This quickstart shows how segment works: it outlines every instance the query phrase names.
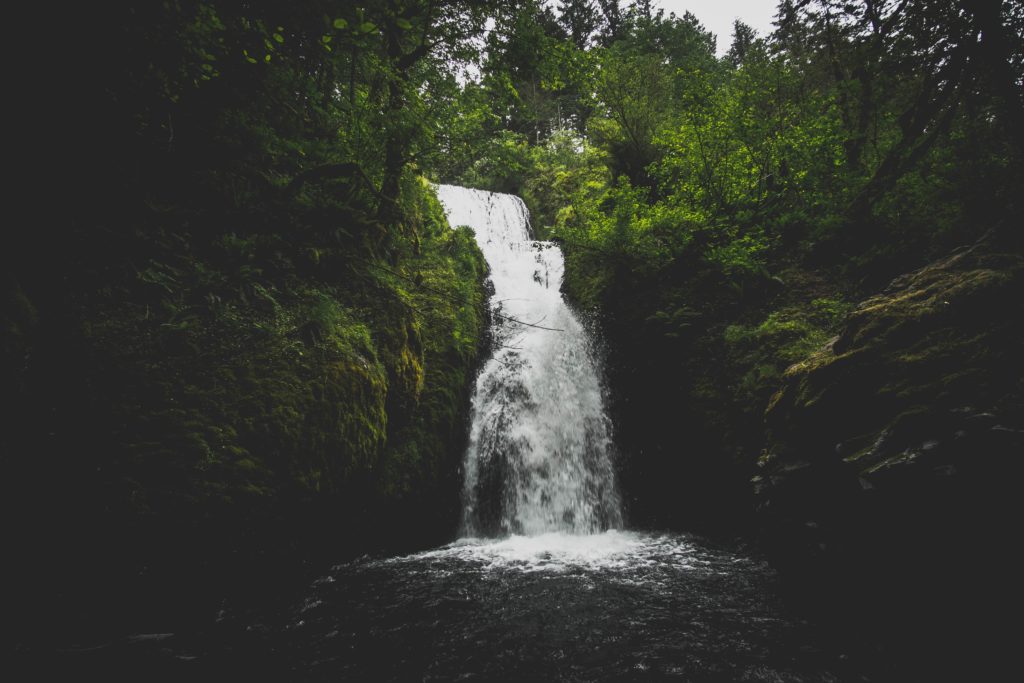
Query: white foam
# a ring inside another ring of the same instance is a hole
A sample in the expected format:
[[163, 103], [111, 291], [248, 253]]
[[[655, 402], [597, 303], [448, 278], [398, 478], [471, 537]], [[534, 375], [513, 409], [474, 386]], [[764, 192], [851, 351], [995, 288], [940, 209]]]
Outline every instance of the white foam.
[[450, 561], [459, 561], [475, 565], [482, 571], [555, 572], [615, 570], [620, 572], [623, 581], [633, 573], [627, 570], [658, 568], [690, 568], [704, 563], [695, 557], [695, 548], [679, 536], [657, 535], [615, 530], [610, 530], [599, 534], [579, 535], [560, 532], [550, 532], [531, 536], [515, 535], [501, 539], [464, 538], [438, 549], [384, 561], [398, 563], [439, 561], [450, 567]]

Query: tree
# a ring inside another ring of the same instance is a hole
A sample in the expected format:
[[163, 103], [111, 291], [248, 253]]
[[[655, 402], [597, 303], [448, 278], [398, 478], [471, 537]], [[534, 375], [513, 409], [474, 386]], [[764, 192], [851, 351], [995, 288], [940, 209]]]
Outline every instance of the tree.
[[620, 0], [599, 0], [600, 9], [603, 16], [603, 25], [600, 38], [601, 44], [607, 47], [620, 38], [624, 29], [625, 17], [621, 9]]
[[415, 119], [416, 109], [412, 104], [422, 97], [413, 76], [415, 67], [428, 57], [451, 64], [472, 55], [472, 40], [484, 32], [488, 3], [468, 3], [457, 0], [389, 0], [376, 16], [380, 17], [387, 86], [387, 97], [385, 107], [385, 154], [381, 194], [393, 201], [381, 203], [380, 218], [386, 222], [393, 222], [399, 217], [396, 209], [402, 172], [407, 161], [410, 144], [421, 127]]
[[600, 24], [600, 15], [592, 0], [560, 0], [558, 7], [560, 16], [559, 21], [566, 31], [571, 41], [578, 49], [583, 50], [589, 46], [592, 36]]
[[598, 83], [598, 95], [605, 108], [610, 125], [593, 125], [591, 131], [597, 141], [609, 150], [613, 176], [626, 175], [633, 185], [650, 187], [652, 182], [646, 168], [657, 160], [658, 154], [655, 137], [667, 123], [672, 104], [673, 91], [671, 74], [656, 54], [635, 55], [623, 54], [613, 48], [604, 53]]
[[726, 57], [734, 68], [741, 66], [757, 37], [756, 31], [742, 21], [738, 19], [734, 21], [732, 42]]
[[719, 70], [714, 54], [714, 39], [689, 12], [681, 18], [671, 15], [667, 17], [659, 12], [654, 18], [632, 17], [617, 42], [599, 53], [601, 57], [596, 90], [606, 119], [595, 121], [590, 130], [595, 142], [608, 150], [613, 177], [625, 175], [633, 186], [653, 189], [654, 182], [647, 168], [660, 159], [661, 149], [655, 139], [671, 125], [673, 116], [686, 109], [685, 93], [692, 92], [694, 85]]

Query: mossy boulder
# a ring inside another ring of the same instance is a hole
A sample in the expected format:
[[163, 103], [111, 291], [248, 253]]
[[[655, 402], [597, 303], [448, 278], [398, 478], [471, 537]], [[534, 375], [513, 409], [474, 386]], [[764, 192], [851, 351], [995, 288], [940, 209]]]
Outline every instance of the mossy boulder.
[[[971, 415], [990, 413], [1000, 415], [999, 422], [1016, 422], [1024, 360], [1019, 352], [1022, 340], [1020, 322], [1024, 307], [1024, 259], [1019, 254], [995, 252], [987, 241], [959, 251], [938, 262], [895, 280], [885, 291], [862, 302], [848, 317], [839, 336], [785, 371], [782, 388], [772, 397], [766, 413], [771, 438], [761, 461], [763, 473], [757, 481], [759, 492], [769, 500], [773, 477], [797, 466], [841, 468], [863, 489], [886, 471], [909, 461], [908, 451], [925, 443], [945, 443], [948, 436], [972, 424]], [[931, 447], [927, 465], [948, 448]]]
[[1004, 234], [994, 230], [984, 240], [893, 281], [883, 292], [860, 303], [848, 316], [838, 336], [787, 370], [767, 409], [768, 441], [753, 481], [757, 510], [768, 549], [791, 578], [828, 606], [840, 599], [860, 613], [874, 612], [873, 626], [894, 636], [901, 629], [929, 634], [936, 644], [978, 616], [976, 598], [951, 586], [995, 584], [1003, 565], [995, 561], [1021, 511], [1019, 491], [1024, 467], [1024, 258]]

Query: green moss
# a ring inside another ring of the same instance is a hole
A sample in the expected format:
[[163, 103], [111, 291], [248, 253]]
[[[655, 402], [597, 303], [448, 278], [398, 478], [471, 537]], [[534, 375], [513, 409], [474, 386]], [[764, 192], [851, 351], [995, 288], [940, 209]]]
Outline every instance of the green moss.
[[[408, 330], [407, 338], [417, 343], [409, 347], [407, 358], [411, 364], [418, 349], [422, 362], [415, 368], [423, 373], [418, 378], [416, 407], [390, 436], [382, 476], [382, 489], [387, 496], [411, 496], [424, 482], [435, 481], [458, 468], [458, 454], [451, 452], [461, 435], [461, 421], [473, 367], [479, 354], [486, 325], [486, 296], [482, 286], [486, 265], [470, 230], [463, 228], [427, 231], [421, 245], [421, 254], [408, 264], [409, 275], [403, 289], [405, 301], [416, 317], [416, 325]], [[442, 209], [432, 194], [424, 204], [426, 226], [447, 226]]]
[[485, 264], [469, 229], [450, 230], [441, 206], [427, 184], [414, 177], [403, 186], [404, 224], [388, 252], [353, 254], [350, 246], [317, 243], [313, 274], [278, 264], [270, 277], [281, 241], [229, 235], [216, 242], [215, 257], [180, 259], [166, 253], [140, 276], [151, 284], [112, 296], [83, 300], [76, 342], [90, 356], [90, 364], [78, 369], [101, 418], [89, 449], [106, 455], [97, 464], [109, 486], [135, 513], [192, 517], [226, 506], [246, 511], [281, 500], [324, 496], [388, 506], [414, 494], [439, 490], [457, 470], [467, 393], [486, 327]]
[[742, 400], [762, 406], [769, 393], [777, 387], [780, 380], [790, 366], [804, 361], [827, 341], [830, 334], [829, 325], [835, 325], [831, 310], [841, 310], [844, 305], [840, 301], [818, 299], [810, 306], [793, 306], [771, 312], [764, 320], [754, 325], [733, 324], [725, 328], [722, 337], [730, 362], [738, 371], [740, 378], [736, 388]]

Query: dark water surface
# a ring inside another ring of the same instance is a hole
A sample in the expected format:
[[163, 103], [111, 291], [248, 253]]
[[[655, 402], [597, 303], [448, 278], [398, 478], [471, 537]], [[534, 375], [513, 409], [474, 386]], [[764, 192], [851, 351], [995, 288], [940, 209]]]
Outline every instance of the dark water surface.
[[198, 633], [142, 634], [103, 647], [65, 650], [62, 661], [73, 671], [105, 670], [153, 679], [380, 681], [534, 680], [577, 681], [662, 680], [707, 681], [876, 681], [814, 626], [788, 614], [775, 592], [775, 576], [766, 564], [687, 536], [612, 531], [588, 537], [556, 534], [495, 540], [467, 539], [432, 551], [386, 559], [363, 558], [335, 566], [309, 586], [303, 598], [272, 613], [220, 614], [217, 625]]
[[382, 561], [360, 561], [338, 566], [315, 585], [288, 629], [303, 668], [318, 678], [448, 680], [626, 680], [652, 678], [710, 681], [817, 681], [860, 680], [839, 655], [828, 653], [809, 625], [785, 617], [771, 590], [773, 576], [765, 564], [702, 545], [684, 536], [647, 535], [615, 531], [593, 536], [546, 535], [494, 541], [465, 541], [434, 551]]

